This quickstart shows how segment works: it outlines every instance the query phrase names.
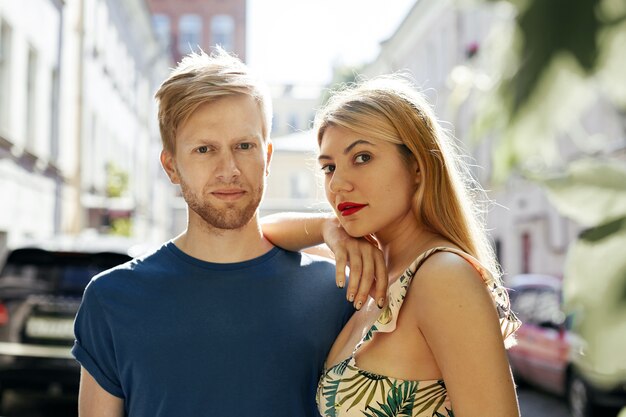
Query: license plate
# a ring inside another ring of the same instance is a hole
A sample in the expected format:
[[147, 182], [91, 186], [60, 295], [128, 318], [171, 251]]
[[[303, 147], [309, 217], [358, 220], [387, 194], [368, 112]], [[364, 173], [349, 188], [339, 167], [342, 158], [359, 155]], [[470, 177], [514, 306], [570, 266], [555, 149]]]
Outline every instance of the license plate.
[[62, 318], [40, 317], [31, 317], [27, 322], [25, 332], [28, 337], [34, 338], [59, 339], [74, 340], [74, 335], [73, 326], [74, 322], [73, 318]]

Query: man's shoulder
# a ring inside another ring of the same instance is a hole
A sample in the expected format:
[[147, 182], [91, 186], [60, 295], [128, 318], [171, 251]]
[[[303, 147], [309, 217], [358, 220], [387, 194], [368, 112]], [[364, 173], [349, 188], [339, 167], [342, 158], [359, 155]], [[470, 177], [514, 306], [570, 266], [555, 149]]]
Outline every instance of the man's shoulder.
[[164, 268], [171, 268], [171, 262], [166, 259], [167, 243], [162, 246], [133, 259], [121, 264], [101, 272], [93, 277], [90, 284], [100, 286], [105, 286], [116, 281], [131, 279], [134, 277], [149, 274], [153, 274], [157, 271]]
[[334, 260], [326, 257], [314, 254], [301, 251], [294, 252], [284, 250], [285, 255], [290, 261], [295, 263], [297, 266], [309, 268], [311, 267], [316, 268], [333, 268], [334, 270], [335, 265]]

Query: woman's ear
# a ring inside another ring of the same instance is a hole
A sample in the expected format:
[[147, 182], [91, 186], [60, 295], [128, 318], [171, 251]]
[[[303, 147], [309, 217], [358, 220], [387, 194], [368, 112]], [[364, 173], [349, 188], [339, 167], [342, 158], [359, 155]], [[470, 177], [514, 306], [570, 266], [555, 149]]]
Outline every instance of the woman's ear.
[[414, 173], [415, 183], [416, 184], [420, 184], [422, 179], [420, 166], [419, 165], [418, 161], [414, 158], [412, 158], [411, 166], [410, 168], [412, 173]]
[[160, 158], [161, 164], [164, 170], [173, 184], [179, 184], [180, 180], [175, 163], [173, 154], [169, 151], [164, 149], [161, 151]]

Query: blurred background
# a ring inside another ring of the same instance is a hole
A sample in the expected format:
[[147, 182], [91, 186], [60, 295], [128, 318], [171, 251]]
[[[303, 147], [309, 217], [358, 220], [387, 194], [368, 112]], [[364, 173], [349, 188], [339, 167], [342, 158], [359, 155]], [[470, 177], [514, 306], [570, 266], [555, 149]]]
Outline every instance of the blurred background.
[[[23, 278], [24, 271], [52, 262], [29, 253], [10, 256], [17, 248], [36, 247], [58, 253], [140, 252], [136, 245], [155, 245], [185, 230], [186, 207], [178, 190], [170, 184], [159, 164], [160, 141], [153, 95], [172, 67], [191, 49], [210, 51], [217, 44], [239, 56], [270, 84], [274, 102], [273, 141], [275, 151], [261, 215], [284, 211], [315, 212], [328, 209], [314, 162], [316, 143], [310, 128], [316, 110], [336, 83], [397, 71], [408, 72], [432, 102], [438, 117], [469, 156], [474, 176], [489, 192], [492, 207], [484, 216], [516, 310], [525, 323], [509, 356], [517, 379], [523, 416], [612, 416], [626, 404], [626, 75], [626, 3], [622, 0], [393, 0], [382, 3], [372, 0], [322, 0], [314, 2], [275, 0], [0, 0], [0, 257], [6, 265], [0, 276], [0, 394], [4, 415], [75, 415], [75, 372], [68, 353], [72, 336], [63, 330], [74, 312], [67, 304], [55, 311], [32, 307], [33, 282], [50, 281], [47, 277]], [[56, 374], [36, 384], [27, 375], [59, 365], [59, 372], [73, 372], [67, 384]], [[33, 402], [16, 394], [36, 386], [42, 388]], [[47, 287], [48, 298], [68, 297], [57, 284]], [[50, 406], [51, 397], [64, 399], [66, 405]], [[25, 299], [30, 308], [38, 317], [23, 313]], [[61, 323], [59, 311], [70, 311]]]

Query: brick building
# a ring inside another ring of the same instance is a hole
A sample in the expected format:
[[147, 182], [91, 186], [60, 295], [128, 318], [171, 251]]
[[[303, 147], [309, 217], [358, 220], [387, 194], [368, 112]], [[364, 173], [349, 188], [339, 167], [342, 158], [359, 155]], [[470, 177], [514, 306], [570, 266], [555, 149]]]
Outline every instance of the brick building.
[[199, 47], [208, 52], [213, 47], [218, 44], [227, 51], [232, 52], [245, 61], [246, 55], [246, 0], [148, 0], [147, 2], [153, 14], [153, 25], [157, 34], [162, 40], [164, 46], [171, 51], [173, 61], [177, 62], [192, 49]]

